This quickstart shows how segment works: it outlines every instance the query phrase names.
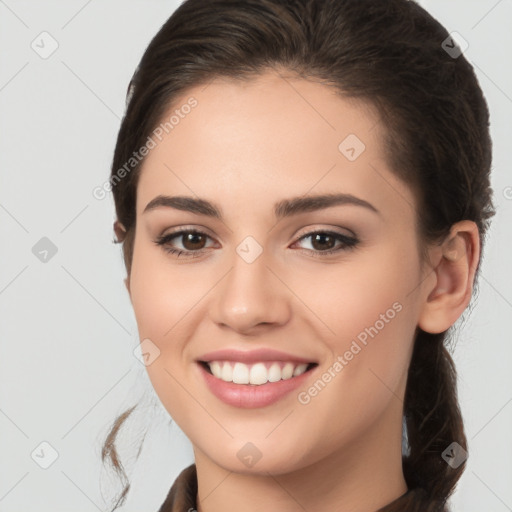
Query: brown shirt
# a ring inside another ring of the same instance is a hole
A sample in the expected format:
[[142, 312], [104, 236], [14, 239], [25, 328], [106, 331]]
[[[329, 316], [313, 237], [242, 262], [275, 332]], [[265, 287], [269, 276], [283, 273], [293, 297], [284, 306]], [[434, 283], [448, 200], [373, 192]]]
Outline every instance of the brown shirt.
[[197, 480], [196, 467], [194, 463], [183, 470], [178, 476], [171, 487], [166, 499], [162, 505], [158, 512], [196, 512]]
[[[195, 464], [191, 464], [180, 473], [174, 482], [164, 502], [158, 512], [197, 512], [196, 495], [197, 497], [197, 476]], [[404, 495], [397, 499], [395, 503], [403, 504], [403, 510], [409, 510], [413, 504], [417, 506], [421, 503], [430, 503], [423, 490], [419, 489], [407, 491]], [[448, 512], [446, 508], [440, 504], [438, 511]]]

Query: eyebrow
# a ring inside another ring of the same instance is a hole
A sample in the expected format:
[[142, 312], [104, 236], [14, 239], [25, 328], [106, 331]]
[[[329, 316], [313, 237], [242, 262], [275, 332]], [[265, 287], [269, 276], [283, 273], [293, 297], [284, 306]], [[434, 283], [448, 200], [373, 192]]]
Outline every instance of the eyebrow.
[[[282, 200], [274, 204], [274, 214], [277, 219], [280, 219], [302, 213], [315, 211], [338, 205], [351, 205], [363, 207], [380, 215], [380, 211], [370, 203], [350, 194], [341, 193], [337, 194], [327, 194], [312, 196], [303, 196]], [[207, 200], [203, 199], [186, 196], [171, 196], [159, 195], [150, 201], [146, 206], [143, 213], [153, 210], [160, 207], [168, 207], [218, 219], [223, 221], [223, 218], [220, 207]]]

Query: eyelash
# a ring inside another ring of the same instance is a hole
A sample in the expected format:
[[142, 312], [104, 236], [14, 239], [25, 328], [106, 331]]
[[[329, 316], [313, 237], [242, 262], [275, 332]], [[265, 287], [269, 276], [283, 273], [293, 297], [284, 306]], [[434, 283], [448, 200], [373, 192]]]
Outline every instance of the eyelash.
[[[346, 251], [352, 250], [359, 244], [359, 240], [355, 237], [346, 236], [336, 232], [323, 230], [319, 230], [310, 232], [300, 237], [295, 243], [318, 234], [322, 234], [330, 236], [343, 243], [338, 248], [321, 251], [317, 251], [309, 249], [302, 249], [311, 253], [315, 257], [322, 257], [345, 250]], [[187, 256], [192, 258], [201, 256], [205, 251], [205, 249], [201, 249], [196, 251], [184, 250], [172, 248], [167, 245], [173, 239], [183, 235], [192, 233], [202, 235], [211, 238], [205, 233], [195, 229], [188, 229], [175, 232], [164, 235], [157, 238], [154, 243], [162, 247], [165, 251], [178, 257], [184, 254], [186, 258]]]

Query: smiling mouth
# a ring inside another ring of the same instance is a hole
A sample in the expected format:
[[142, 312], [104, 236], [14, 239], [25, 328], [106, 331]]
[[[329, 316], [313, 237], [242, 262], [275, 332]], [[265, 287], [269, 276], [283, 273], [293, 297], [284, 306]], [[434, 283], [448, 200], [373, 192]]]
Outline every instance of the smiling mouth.
[[252, 364], [246, 364], [241, 362], [217, 360], [219, 361], [198, 361], [201, 366], [210, 374], [219, 379], [225, 382], [237, 384], [258, 386], [283, 380], [289, 380], [299, 376], [315, 368], [319, 364], [315, 363], [299, 363], [280, 361], [263, 361]]

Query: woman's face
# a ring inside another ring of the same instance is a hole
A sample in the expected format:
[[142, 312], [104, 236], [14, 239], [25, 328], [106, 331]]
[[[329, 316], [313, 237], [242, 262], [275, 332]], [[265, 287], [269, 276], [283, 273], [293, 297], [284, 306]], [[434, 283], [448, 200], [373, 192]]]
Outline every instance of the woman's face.
[[[335, 95], [328, 86], [267, 72], [249, 83], [221, 80], [186, 91], [165, 118], [175, 117], [165, 129], [157, 128], [138, 183], [135, 242], [129, 288], [150, 379], [165, 408], [191, 441], [198, 459], [238, 472], [285, 473], [322, 461], [356, 458], [372, 443], [396, 454], [400, 448], [403, 397], [415, 331], [427, 294], [419, 258], [414, 194], [386, 165], [380, 125], [371, 110]], [[338, 201], [313, 200], [316, 196], [339, 195]], [[202, 361], [212, 362], [213, 376]], [[177, 234], [194, 229], [200, 234]]]

